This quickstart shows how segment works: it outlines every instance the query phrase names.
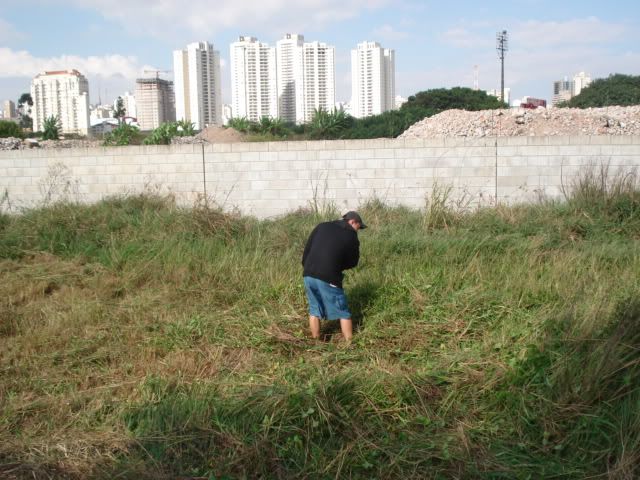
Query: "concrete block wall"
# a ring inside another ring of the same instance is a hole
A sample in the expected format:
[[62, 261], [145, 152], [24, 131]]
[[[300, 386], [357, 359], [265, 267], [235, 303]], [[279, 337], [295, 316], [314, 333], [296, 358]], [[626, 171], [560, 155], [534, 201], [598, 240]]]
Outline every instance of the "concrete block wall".
[[262, 217], [278, 216], [301, 207], [333, 205], [339, 209], [353, 208], [375, 197], [388, 204], [422, 208], [435, 188], [450, 189], [450, 199], [460, 205], [490, 205], [499, 202], [513, 203], [534, 201], [542, 196], [558, 198], [571, 186], [576, 177], [587, 169], [607, 165], [611, 174], [636, 168], [640, 163], [640, 137], [541, 137], [348, 140], [192, 145], [121, 147], [63, 150], [28, 150], [0, 152], [0, 207], [4, 210], [35, 206], [43, 202], [66, 198], [76, 201], [94, 202], [111, 195], [148, 192], [174, 195], [180, 203], [188, 205], [205, 196], [224, 208]]

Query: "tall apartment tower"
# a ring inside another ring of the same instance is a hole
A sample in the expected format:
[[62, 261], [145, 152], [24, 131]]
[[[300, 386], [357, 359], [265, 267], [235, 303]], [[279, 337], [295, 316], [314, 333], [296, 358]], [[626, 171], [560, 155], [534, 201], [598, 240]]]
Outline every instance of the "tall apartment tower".
[[304, 122], [311, 122], [315, 110], [320, 110], [331, 111], [335, 106], [335, 51], [334, 47], [320, 42], [315, 41], [303, 44], [304, 68]]
[[311, 121], [315, 110], [320, 109], [329, 111], [335, 107], [335, 48], [319, 42], [305, 43], [303, 35], [295, 34], [287, 34], [276, 44], [277, 60], [277, 72], [279, 117], [287, 122], [304, 123]]
[[196, 129], [200, 130], [210, 125], [222, 125], [222, 111], [220, 69], [220, 51], [214, 50], [213, 45], [207, 42], [190, 43], [184, 50], [177, 50], [173, 52], [175, 98], [177, 119], [193, 122]]
[[173, 88], [173, 82], [158, 78], [138, 78], [136, 82], [135, 98], [137, 113], [137, 119], [141, 130], [152, 130], [160, 126], [162, 123], [175, 121], [176, 117], [175, 110], [175, 100]]
[[278, 109], [279, 117], [286, 122], [299, 123], [304, 123], [304, 73], [303, 62], [304, 56], [303, 52], [304, 36], [296, 34], [286, 34], [283, 39], [279, 40], [276, 44], [277, 66], [277, 77]]
[[260, 42], [254, 37], [240, 36], [238, 41], [231, 44], [230, 51], [232, 94], [232, 109], [234, 117], [239, 118], [245, 117], [252, 121], [258, 121], [263, 117], [278, 118], [277, 74], [276, 69], [276, 52], [274, 48]]
[[351, 108], [353, 116], [360, 118], [378, 114], [393, 109], [395, 94], [395, 50], [382, 48], [377, 42], [363, 42], [358, 44], [356, 49], [351, 51], [352, 75], [352, 91]]
[[573, 76], [573, 96], [579, 95], [583, 89], [590, 85], [592, 80], [589, 74], [584, 73], [586, 72], [581, 72]]
[[15, 103], [13, 101], [9, 100], [5, 100], [3, 103], [3, 118], [8, 120], [13, 119], [17, 116], [16, 113]]
[[581, 72], [576, 74], [571, 81], [566, 77], [562, 80], [554, 81], [553, 88], [553, 93], [552, 104], [555, 106], [560, 102], [569, 100], [575, 96], [580, 94], [585, 87], [589, 86], [592, 80], [589, 74]]
[[53, 71], [45, 72], [34, 77], [31, 84], [31, 96], [34, 104], [32, 108], [33, 127], [34, 131], [42, 131], [44, 127], [44, 121], [51, 116], [57, 117], [59, 124], [62, 133], [72, 133], [84, 135], [89, 135], [89, 86], [86, 77], [76, 70], [67, 70], [65, 71]]

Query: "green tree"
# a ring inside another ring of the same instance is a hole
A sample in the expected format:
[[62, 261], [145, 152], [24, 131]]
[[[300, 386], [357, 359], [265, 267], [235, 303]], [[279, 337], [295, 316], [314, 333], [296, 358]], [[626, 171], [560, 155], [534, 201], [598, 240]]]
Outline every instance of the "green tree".
[[21, 138], [24, 136], [22, 130], [18, 124], [13, 121], [7, 120], [0, 120], [0, 138], [6, 138], [10, 137]]
[[120, 95], [117, 99], [114, 114], [114, 118], [118, 119], [118, 123], [122, 124], [123, 120], [123, 119], [126, 115], [126, 110], [124, 106], [124, 101]]
[[139, 143], [140, 135], [139, 129], [136, 127], [122, 122], [118, 127], [113, 130], [104, 137], [103, 146], [120, 146], [129, 145], [133, 143]]
[[559, 105], [561, 107], [587, 108], [613, 106], [621, 106], [640, 105], [640, 76], [635, 76], [620, 74], [614, 74], [604, 79], [596, 79], [587, 87], [582, 90], [580, 94]]
[[57, 116], [50, 116], [45, 119], [43, 123], [43, 140], [57, 140], [59, 137], [59, 120]]
[[344, 132], [343, 138], [379, 138], [383, 137], [392, 138], [397, 137], [413, 124], [424, 119], [450, 109], [458, 109], [472, 111], [507, 108], [505, 104], [495, 97], [486, 94], [486, 92], [462, 87], [457, 87], [450, 89], [435, 89], [419, 92], [412, 96], [397, 110], [388, 111], [381, 114], [355, 120], [350, 128]]
[[33, 105], [33, 100], [30, 94], [31, 93], [26, 92], [22, 94], [18, 100], [18, 107], [21, 107], [26, 104], [30, 107], [34, 106]]
[[251, 122], [245, 117], [239, 117], [237, 118], [231, 118], [228, 123], [228, 127], [232, 128], [241, 133], [246, 133], [250, 130], [251, 126]]
[[314, 110], [314, 114], [311, 121], [307, 126], [307, 130], [308, 134], [311, 139], [333, 139], [342, 138], [347, 130], [353, 125], [354, 119], [343, 110], [334, 108], [331, 112], [321, 109]]
[[164, 123], [150, 133], [148, 137], [144, 139], [143, 144], [161, 145], [166, 145], [170, 144], [173, 137], [191, 136], [195, 134], [194, 125], [193, 123], [182, 120], [175, 122], [168, 122]]
[[31, 108], [33, 105], [33, 100], [30, 93], [26, 92], [19, 97], [17, 104], [17, 109], [19, 117], [19, 124], [21, 128], [30, 129], [33, 127], [33, 121], [31, 117]]
[[195, 124], [186, 120], [180, 120], [176, 122], [177, 126], [178, 136], [194, 136], [196, 133], [195, 128]]

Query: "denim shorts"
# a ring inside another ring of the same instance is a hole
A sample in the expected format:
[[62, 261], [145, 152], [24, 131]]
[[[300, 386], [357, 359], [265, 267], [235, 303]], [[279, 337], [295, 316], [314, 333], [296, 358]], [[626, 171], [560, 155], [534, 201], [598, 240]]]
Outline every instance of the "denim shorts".
[[351, 314], [348, 308], [347, 300], [343, 289], [318, 279], [311, 277], [305, 276], [304, 281], [305, 289], [309, 305], [309, 315], [329, 320], [344, 319], [351, 319]]

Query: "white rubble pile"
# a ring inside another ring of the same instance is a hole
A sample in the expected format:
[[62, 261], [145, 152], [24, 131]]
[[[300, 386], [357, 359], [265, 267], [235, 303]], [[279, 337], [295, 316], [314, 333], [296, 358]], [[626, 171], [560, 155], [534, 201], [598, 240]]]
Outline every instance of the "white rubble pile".
[[8, 137], [6, 138], [0, 138], [0, 151], [5, 150], [17, 150], [22, 148], [22, 140], [18, 138], [12, 137]]
[[82, 148], [92, 148], [102, 146], [102, 140], [83, 140], [79, 139], [57, 140], [39, 140], [28, 138], [23, 140], [15, 137], [10, 137], [6, 138], [0, 138], [0, 151], [7, 150], [20, 150], [32, 148], [57, 149]]
[[449, 110], [425, 119], [413, 125], [399, 136], [399, 138], [487, 137], [522, 136], [634, 135], [640, 135], [640, 106], [623, 107], [614, 106], [610, 107], [582, 109], [570, 108], [491, 110], [477, 111]]

